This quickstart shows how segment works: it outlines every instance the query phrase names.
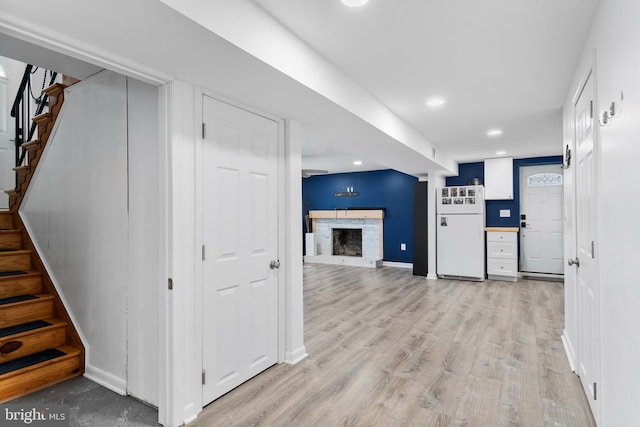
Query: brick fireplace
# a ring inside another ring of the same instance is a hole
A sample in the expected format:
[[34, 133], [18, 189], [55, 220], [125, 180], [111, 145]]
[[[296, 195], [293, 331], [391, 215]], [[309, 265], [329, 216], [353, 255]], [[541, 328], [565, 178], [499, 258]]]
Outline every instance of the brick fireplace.
[[305, 262], [349, 265], [375, 268], [382, 265], [383, 253], [383, 226], [384, 210], [342, 210], [310, 211], [309, 215], [313, 222], [312, 228], [314, 232], [317, 254], [313, 256], [305, 256]]

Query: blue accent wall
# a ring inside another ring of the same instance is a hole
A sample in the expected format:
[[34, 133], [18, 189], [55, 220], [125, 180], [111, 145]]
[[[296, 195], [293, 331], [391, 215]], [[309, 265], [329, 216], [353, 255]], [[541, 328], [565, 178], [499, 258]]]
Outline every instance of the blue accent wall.
[[[545, 157], [540, 157], [520, 159], [514, 159], [513, 164], [513, 180], [514, 200], [492, 200], [486, 201], [486, 226], [491, 227], [519, 227], [520, 223], [519, 217], [520, 215], [520, 185], [519, 181], [520, 173], [520, 167], [551, 164], [562, 164], [563, 160], [562, 156], [549, 156]], [[471, 178], [480, 178], [481, 183], [484, 184], [484, 162], [475, 162], [473, 163], [459, 164], [459, 175], [455, 177], [446, 178], [446, 186], [466, 185]], [[501, 209], [509, 209], [511, 212], [511, 217], [507, 218], [502, 218], [498, 215]]]
[[483, 186], [484, 184], [484, 162], [479, 162], [458, 164], [458, 176], [450, 177], [446, 177], [446, 186], [461, 186], [468, 185], [469, 181], [474, 178], [479, 178]]
[[[318, 175], [303, 179], [303, 215], [307, 215], [309, 210], [322, 210], [356, 208], [376, 208], [385, 210], [383, 243], [384, 261], [404, 262], [411, 263], [413, 255], [413, 188], [418, 179], [412, 176], [393, 170], [380, 170], [376, 171], [322, 175]], [[345, 192], [347, 187], [353, 187], [354, 192], [359, 192], [359, 197], [335, 197], [335, 192]], [[400, 250], [401, 243], [405, 243], [408, 248], [404, 251]]]

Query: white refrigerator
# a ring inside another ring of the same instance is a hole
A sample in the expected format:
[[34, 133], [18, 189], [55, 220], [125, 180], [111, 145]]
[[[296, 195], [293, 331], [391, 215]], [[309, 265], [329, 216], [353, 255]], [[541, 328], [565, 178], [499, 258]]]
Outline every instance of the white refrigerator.
[[479, 185], [471, 186], [443, 187], [437, 188], [437, 202], [436, 206], [437, 220], [436, 228], [437, 232], [437, 276], [444, 278], [457, 278], [480, 281], [485, 280], [485, 210], [484, 187]]

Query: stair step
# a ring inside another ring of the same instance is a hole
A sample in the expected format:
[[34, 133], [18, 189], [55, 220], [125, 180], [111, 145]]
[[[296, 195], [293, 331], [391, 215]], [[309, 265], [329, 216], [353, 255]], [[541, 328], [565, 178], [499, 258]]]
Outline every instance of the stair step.
[[43, 90], [48, 96], [53, 97], [58, 96], [59, 94], [63, 92], [65, 86], [60, 83], [56, 83], [48, 87]]
[[36, 139], [29, 141], [22, 144], [21, 145], [22, 148], [24, 149], [28, 149], [41, 146], [40, 145], [40, 143], [39, 139]]
[[57, 349], [48, 349], [43, 351], [10, 361], [4, 363], [0, 363], [0, 376], [12, 372], [59, 357], [67, 354]]
[[33, 118], [32, 120], [38, 125], [44, 124], [50, 121], [51, 121], [51, 113], [49, 112], [44, 112], [34, 117]]
[[18, 230], [10, 230], [12, 229], [2, 230], [0, 228], [0, 248], [5, 248], [18, 249], [22, 248], [22, 233]]
[[13, 296], [9, 297], [0, 299], [0, 306], [13, 303], [30, 300], [38, 298], [38, 297], [34, 295], [26, 294], [27, 295], [23, 295]]
[[13, 211], [17, 211], [17, 205], [16, 205], [18, 197], [17, 191], [14, 189], [10, 190], [4, 190], [4, 192], [8, 195], [9, 199], [9, 208]]
[[47, 318], [52, 318], [54, 313], [53, 296], [46, 294], [39, 294], [36, 299], [31, 299], [26, 301], [14, 302], [0, 306], [0, 328], [4, 328]]
[[8, 272], [0, 273], [0, 298], [7, 298], [12, 296], [33, 294], [36, 295], [42, 293], [42, 274], [38, 272], [12, 271], [14, 272]]
[[6, 337], [12, 335], [18, 334], [36, 329], [46, 327], [52, 324], [44, 320], [35, 321], [0, 329], [0, 338]]
[[[13, 212], [7, 211], [0, 211], [0, 229], [14, 229], [14, 219]], [[4, 192], [8, 193], [15, 190], [7, 190]]]
[[[36, 116], [31, 120], [37, 124], [37, 134], [39, 139], [43, 142], [43, 147], [46, 142], [52, 129], [55, 118], [51, 111], [47, 111], [49, 112], [44, 112]], [[32, 153], [29, 149], [29, 163], [31, 163]]]
[[[0, 330], [0, 334], [9, 334], [0, 338], [0, 366], [4, 363], [52, 348], [54, 348], [65, 345], [66, 335], [66, 322], [56, 319], [50, 319], [47, 321], [37, 321], [2, 329]], [[0, 376], [2, 374], [0, 367]]]
[[15, 167], [12, 169], [15, 171], [16, 175], [16, 180], [18, 184], [24, 182], [31, 172], [31, 165], [25, 165], [21, 166]]
[[5, 252], [0, 252], [0, 272], [23, 271], [27, 271], [31, 269], [31, 250], [15, 250], [17, 251]]
[[[8, 372], [0, 376], [0, 381], [3, 385], [0, 388], [0, 402], [5, 402], [9, 400], [43, 388], [81, 374], [80, 369], [80, 350], [69, 346], [62, 346], [55, 349], [64, 354], [18, 369]], [[53, 355], [53, 353], [48, 353], [40, 358]]]
[[18, 166], [13, 168], [14, 171], [16, 172], [27, 171], [31, 169], [32, 168], [28, 165], [21, 165], [23, 166]]
[[6, 277], [19, 275], [28, 274], [26, 271], [7, 271], [5, 272], [0, 272], [0, 277]]

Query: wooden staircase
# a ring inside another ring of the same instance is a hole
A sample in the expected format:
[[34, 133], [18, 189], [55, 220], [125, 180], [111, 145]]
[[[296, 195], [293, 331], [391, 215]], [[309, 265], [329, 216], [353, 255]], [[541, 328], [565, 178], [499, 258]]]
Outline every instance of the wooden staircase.
[[62, 106], [64, 99], [64, 85], [57, 83], [43, 90], [48, 96], [49, 111], [41, 114], [32, 119], [37, 125], [37, 132], [38, 138], [22, 144], [22, 148], [27, 150], [26, 161], [26, 165], [15, 167], [16, 176], [16, 189], [4, 191], [9, 195], [9, 208], [16, 213], [23, 199], [36, 167], [42, 155]]
[[34, 118], [38, 128], [38, 139], [22, 144], [27, 151], [27, 165], [15, 167], [17, 188], [8, 191], [10, 211], [0, 211], [0, 402], [5, 402], [64, 380], [84, 373], [84, 347], [31, 240], [21, 219], [17, 212], [19, 208], [61, 108], [64, 96], [63, 85], [57, 83], [45, 90], [49, 97], [49, 111]]

